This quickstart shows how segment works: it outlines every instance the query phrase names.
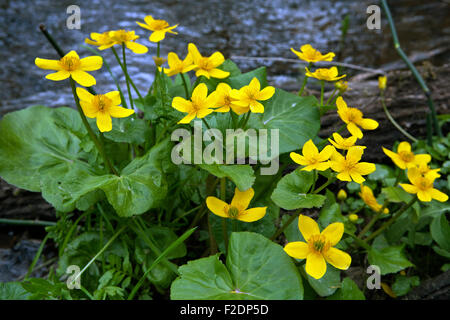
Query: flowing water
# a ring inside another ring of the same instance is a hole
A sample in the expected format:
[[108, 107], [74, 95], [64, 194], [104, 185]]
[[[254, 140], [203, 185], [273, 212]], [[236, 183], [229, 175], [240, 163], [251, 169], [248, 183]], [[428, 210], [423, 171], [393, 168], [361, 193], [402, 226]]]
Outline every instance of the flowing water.
[[[140, 0], [78, 1], [81, 13], [81, 30], [70, 30], [66, 27], [67, 7], [73, 4], [73, 0], [40, 0], [34, 1], [0, 0], [0, 78], [1, 82], [0, 101], [0, 115], [10, 111], [36, 104], [52, 106], [74, 105], [67, 81], [55, 82], [44, 79], [47, 72], [34, 66], [35, 57], [57, 59], [57, 54], [39, 31], [38, 25], [43, 22], [64, 51], [76, 50], [81, 57], [92, 54], [82, 46], [85, 38], [92, 32], [101, 32], [113, 29], [125, 29], [134, 30], [142, 37], [137, 41], [149, 47], [150, 54], [138, 55], [128, 51], [129, 72], [140, 90], [145, 92], [153, 81], [154, 64], [151, 56], [155, 54], [156, 45], [148, 40], [149, 33], [134, 22], [148, 15], [167, 20], [171, 25], [178, 23], [178, 36], [169, 35], [162, 43], [161, 54], [166, 55], [170, 50], [184, 56], [189, 42], [195, 43], [202, 54], [208, 55], [217, 50], [221, 51], [225, 56], [268, 57], [297, 59], [289, 48], [299, 48], [302, 44], [309, 43], [323, 52], [334, 51], [339, 53], [339, 61], [375, 68], [399, 59], [392, 44], [386, 18], [382, 17], [382, 30], [370, 30], [366, 27], [367, 7], [377, 1], [351, 0], [250, 0], [244, 1], [198, 0], [185, 1], [167, 0], [146, 1]], [[426, 52], [436, 48], [449, 47], [450, 39], [449, 0], [434, 1], [396, 0], [390, 2], [402, 44], [407, 53]], [[298, 82], [300, 63], [236, 58], [235, 62], [245, 71], [263, 65], [267, 66], [270, 83], [279, 87]], [[115, 86], [104, 68], [91, 73], [97, 78], [97, 91], [115, 90]], [[344, 42], [340, 47], [341, 32], [340, 27], [345, 15], [349, 16], [349, 30]], [[108, 49], [104, 54], [114, 73], [120, 77], [122, 72]]]

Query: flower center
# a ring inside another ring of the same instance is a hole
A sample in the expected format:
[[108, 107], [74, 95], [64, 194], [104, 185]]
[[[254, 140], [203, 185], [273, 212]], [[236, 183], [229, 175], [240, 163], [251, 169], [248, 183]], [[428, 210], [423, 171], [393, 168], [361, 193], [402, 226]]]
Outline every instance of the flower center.
[[312, 250], [319, 253], [325, 252], [330, 248], [330, 244], [328, 240], [327, 242], [327, 239], [319, 234], [311, 236], [311, 237], [308, 241], [311, 251]]
[[356, 123], [360, 121], [362, 117], [359, 110], [358, 110], [354, 108], [349, 108], [348, 117], [348, 121]]
[[239, 212], [239, 210], [235, 207], [230, 207], [228, 211], [228, 214], [230, 218], [236, 218], [238, 216]]
[[414, 160], [414, 154], [412, 152], [408, 151], [401, 151], [398, 153], [401, 159], [406, 162], [410, 162]]
[[108, 110], [110, 106], [112, 101], [107, 97], [104, 95], [96, 95], [93, 100], [93, 105], [100, 111], [106, 111]]
[[210, 62], [208, 58], [206, 57], [202, 57], [199, 61], [198, 65], [200, 69], [208, 70], [213, 69], [213, 67]]
[[67, 57], [63, 57], [60, 61], [61, 66], [67, 71], [72, 71], [77, 70], [80, 64], [80, 59], [76, 57], [70, 56], [65, 56]]
[[169, 25], [166, 21], [162, 20], [154, 20], [151, 25], [151, 29], [152, 27], [153, 31], [157, 31], [162, 30], [168, 27]]

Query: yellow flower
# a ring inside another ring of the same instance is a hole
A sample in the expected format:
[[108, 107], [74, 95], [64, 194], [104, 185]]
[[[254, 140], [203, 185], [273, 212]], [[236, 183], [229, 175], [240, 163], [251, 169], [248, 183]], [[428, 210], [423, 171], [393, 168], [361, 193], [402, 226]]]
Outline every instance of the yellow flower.
[[206, 84], [200, 83], [193, 91], [192, 96], [190, 101], [185, 99], [181, 97], [175, 97], [172, 102], [172, 107], [181, 112], [189, 113], [185, 117], [178, 122], [184, 124], [189, 123], [196, 117], [201, 119], [213, 112], [217, 102], [217, 93], [213, 92], [208, 97], [208, 90]]
[[188, 54], [184, 60], [179, 59], [178, 55], [177, 54], [173, 52], [169, 52], [168, 57], [168, 61], [169, 69], [165, 69], [164, 71], [168, 76], [172, 76], [180, 73], [184, 73], [188, 72], [192, 70], [196, 67], [193, 63], [193, 59], [192, 59], [191, 55]]
[[92, 86], [96, 84], [96, 79], [85, 71], [94, 71], [99, 69], [102, 67], [103, 61], [101, 57], [97, 56], [92, 56], [80, 59], [77, 53], [72, 50], [59, 60], [53, 60], [37, 58], [35, 59], [35, 63], [40, 69], [53, 70], [58, 71], [47, 75], [46, 78], [55, 81], [60, 81], [72, 77], [72, 79], [81, 85], [87, 87]]
[[196, 75], [197, 77], [204, 76], [209, 79], [210, 77], [222, 79], [228, 77], [230, 73], [217, 68], [219, 66], [225, 61], [224, 56], [218, 51], [214, 53], [209, 57], [203, 57], [200, 53], [197, 48], [193, 43], [189, 43], [188, 48], [189, 53], [192, 57], [193, 61], [195, 65]]
[[292, 48], [291, 47], [291, 51], [295, 54], [301, 59], [308, 62], [328, 61], [332, 61], [335, 55], [332, 51], [324, 55], [322, 55], [319, 51], [315, 49], [309, 44], [305, 44], [300, 48], [301, 52], [297, 51]]
[[347, 194], [345, 190], [344, 189], [340, 189], [337, 195], [337, 199], [340, 201], [344, 201], [347, 197]]
[[348, 217], [349, 220], [354, 223], [357, 222], [357, 221], [359, 218], [357, 214], [349, 214]]
[[152, 58], [156, 66], [158, 67], [159, 71], [161, 71], [161, 67], [168, 59], [161, 57], [156, 56], [152, 56]]
[[93, 95], [83, 88], [78, 87], [76, 90], [84, 114], [89, 118], [96, 118], [96, 122], [98, 127], [101, 132], [111, 131], [112, 127], [112, 121], [111, 117], [118, 118], [122, 118], [127, 117], [134, 113], [134, 110], [125, 108], [118, 106], [121, 104], [121, 100], [119, 91], [113, 91], [105, 94]]
[[346, 103], [342, 97], [338, 97], [336, 101], [338, 114], [342, 120], [347, 124], [347, 129], [351, 134], [359, 139], [361, 139], [363, 136], [361, 129], [359, 127], [366, 130], [375, 130], [378, 126], [378, 122], [372, 119], [363, 118], [363, 113], [359, 110], [355, 108], [349, 108]]
[[337, 178], [342, 181], [354, 181], [360, 184], [366, 180], [361, 176], [370, 174], [376, 170], [375, 164], [364, 162], [359, 162], [365, 150], [359, 146], [352, 146], [348, 151], [346, 157], [342, 156], [339, 152], [335, 152], [331, 155], [330, 166], [332, 170], [338, 172]]
[[340, 80], [336, 82], [335, 83], [334, 85], [337, 90], [339, 90], [340, 94], [342, 94], [347, 91], [350, 90], [348, 86], [348, 82], [346, 81]]
[[420, 174], [424, 176], [428, 174], [428, 176], [434, 178], [432, 179], [436, 179], [440, 177], [441, 176], [438, 172], [440, 171], [440, 168], [435, 169], [431, 169], [429, 165], [425, 162], [420, 162], [417, 167], [420, 173]]
[[149, 15], [144, 18], [145, 23], [143, 23], [136, 21], [137, 24], [143, 28], [144, 28], [153, 32], [152, 33], [148, 39], [152, 42], [159, 42], [165, 38], [166, 33], [178, 34], [177, 32], [173, 31], [172, 30], [176, 28], [178, 25], [170, 26], [168, 22], [164, 20], [161, 20], [155, 19], [150, 15]]
[[430, 163], [432, 157], [428, 154], [421, 154], [415, 155], [411, 150], [411, 146], [408, 142], [404, 141], [399, 144], [397, 149], [397, 153], [389, 150], [382, 147], [385, 154], [390, 157], [393, 162], [401, 169], [405, 169], [417, 166], [417, 165]]
[[111, 47], [115, 44], [114, 40], [110, 38], [109, 33], [109, 31], [101, 33], [91, 33], [90, 35], [91, 39], [87, 38], [85, 40], [86, 43], [91, 45], [98, 46], [99, 51], [100, 50], [104, 50]]
[[228, 84], [224, 83], [219, 83], [216, 88], [217, 98], [217, 102], [216, 107], [219, 108], [214, 111], [224, 113], [230, 111], [230, 107], [235, 113], [240, 114], [246, 113], [247, 109], [233, 103], [236, 101], [232, 97], [232, 92], [238, 91], [236, 89], [232, 89]]
[[255, 76], [249, 84], [236, 91], [232, 91], [231, 96], [234, 100], [235, 98], [234, 104], [241, 107], [240, 111], [235, 113], [241, 114], [250, 111], [253, 113], [264, 113], [264, 106], [258, 101], [264, 101], [269, 99], [273, 96], [275, 92], [275, 88], [271, 86], [268, 86], [261, 90], [259, 81]]
[[113, 45], [118, 44], [120, 45], [125, 44], [125, 46], [133, 52], [137, 54], [143, 54], [147, 52], [148, 52], [148, 48], [145, 46], [141, 44], [134, 42], [140, 37], [134, 33], [136, 31], [116, 30], [114, 31], [110, 31], [108, 35], [112, 40], [113, 41]]
[[288, 243], [283, 250], [290, 256], [297, 259], [306, 259], [306, 264], [305, 271], [311, 276], [316, 279], [321, 279], [326, 272], [326, 264], [327, 262], [337, 268], [343, 270], [348, 269], [351, 263], [351, 256], [348, 254], [334, 247], [341, 240], [344, 230], [344, 224], [339, 222], [333, 223], [329, 225], [321, 232], [317, 223], [311, 218], [304, 215], [300, 215], [298, 221], [298, 226], [301, 233], [306, 242], [301, 241]]
[[385, 90], [387, 81], [387, 77], [385, 76], [380, 76], [378, 79], [378, 85], [380, 90], [383, 91]]
[[[373, 211], [378, 212], [382, 209], [383, 206], [379, 204], [373, 194], [373, 192], [370, 187], [362, 185], [361, 183], [360, 188], [361, 186], [361, 191], [359, 194], [360, 198], [361, 197], [365, 204], [369, 206]], [[384, 215], [385, 214], [389, 213], [389, 209], [387, 208], [386, 207], [383, 211]]]
[[314, 170], [323, 171], [328, 169], [330, 166], [329, 159], [335, 150], [333, 146], [327, 145], [320, 153], [310, 138], [303, 146], [302, 151], [303, 156], [292, 151], [290, 154], [291, 159], [298, 164], [306, 166], [300, 170], [303, 170], [309, 171]]
[[235, 193], [233, 198], [231, 204], [227, 204], [227, 203], [213, 196], [207, 197], [206, 202], [207, 206], [209, 210], [216, 215], [224, 218], [228, 218], [235, 219], [245, 222], [253, 222], [259, 220], [265, 216], [267, 207], [259, 207], [247, 209], [254, 195], [254, 190], [251, 188], [246, 191], [242, 192], [237, 188], [235, 188]]
[[441, 202], [445, 202], [448, 200], [448, 196], [444, 193], [438, 190], [433, 188], [433, 183], [436, 178], [431, 171], [424, 176], [423, 177], [418, 168], [413, 167], [413, 168], [408, 169], [407, 175], [409, 180], [412, 184], [400, 184], [405, 191], [412, 194], [417, 194], [420, 201], [427, 202], [432, 201], [430, 200], [435, 199]]
[[[355, 136], [351, 136], [347, 138], [343, 138], [338, 132], [332, 134], [334, 141], [330, 138], [328, 140], [332, 145], [339, 149], [346, 150], [347, 150], [351, 147], [356, 143], [357, 137]], [[363, 146], [359, 146], [364, 149], [367, 147]]]
[[335, 81], [340, 79], [346, 76], [347, 75], [338, 76], [338, 71], [336, 67], [332, 67], [328, 69], [326, 68], [319, 68], [314, 72], [310, 72], [306, 66], [306, 76], [315, 78], [319, 80], [331, 81]]

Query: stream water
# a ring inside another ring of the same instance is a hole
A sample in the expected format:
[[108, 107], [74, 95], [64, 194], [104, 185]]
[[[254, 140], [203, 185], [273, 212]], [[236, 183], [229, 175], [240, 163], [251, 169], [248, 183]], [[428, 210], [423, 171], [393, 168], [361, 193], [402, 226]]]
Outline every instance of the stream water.
[[[81, 14], [81, 30], [71, 30], [66, 27], [67, 7], [74, 4], [74, 0], [38, 0], [34, 1], [0, 0], [0, 78], [1, 82], [0, 99], [0, 115], [10, 111], [36, 104], [52, 106], [73, 105], [73, 100], [67, 81], [55, 82], [44, 79], [47, 72], [34, 66], [35, 57], [58, 59], [54, 50], [39, 31], [38, 25], [43, 22], [64, 51], [76, 50], [81, 57], [92, 54], [82, 46], [85, 38], [92, 32], [101, 32], [113, 29], [125, 29], [134, 30], [142, 37], [137, 41], [150, 47], [150, 54], [139, 55], [128, 52], [129, 71], [138, 87], [144, 92], [153, 81], [154, 64], [151, 56], [155, 54], [156, 45], [148, 40], [149, 33], [134, 23], [149, 14], [166, 20], [172, 25], [179, 22], [178, 36], [169, 35], [162, 43], [161, 54], [166, 55], [170, 50], [184, 56], [189, 42], [194, 42], [205, 56], [217, 50], [221, 51], [225, 56], [296, 58], [289, 48], [299, 48], [302, 44], [309, 43], [323, 52], [339, 51], [339, 61], [377, 68], [398, 58], [392, 44], [386, 18], [382, 15], [382, 30], [367, 30], [367, 6], [378, 1], [354, 0], [249, 0], [245, 1], [195, 0], [188, 1], [162, 0], [145, 1], [141, 0], [77, 1]], [[450, 46], [450, 0], [435, 1], [397, 0], [390, 2], [403, 48], [410, 54]], [[233, 59], [243, 71], [264, 65], [268, 67], [269, 82], [281, 88], [298, 81], [300, 63], [247, 59]], [[116, 89], [104, 69], [92, 73], [97, 79], [97, 92]], [[341, 35], [340, 27], [345, 15], [349, 15], [349, 30], [343, 45], [339, 46]], [[121, 71], [108, 49], [104, 54], [114, 73], [120, 77]]]

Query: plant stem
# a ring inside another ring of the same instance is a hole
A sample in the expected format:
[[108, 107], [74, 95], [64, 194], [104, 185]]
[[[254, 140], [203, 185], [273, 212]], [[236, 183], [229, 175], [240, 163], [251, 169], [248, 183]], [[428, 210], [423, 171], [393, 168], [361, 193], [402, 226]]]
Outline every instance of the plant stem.
[[40, 24], [39, 29], [40, 27], [40, 30], [44, 35], [46, 38], [57, 52], [61, 58], [65, 55], [64, 51], [59, 46], [53, 38], [48, 32], [44, 24]]
[[352, 239], [354, 239], [357, 244], [361, 247], [367, 250], [370, 250], [370, 246], [368, 245], [366, 241], [362, 240], [354, 235], [350, 233], [345, 232], [345, 234], [349, 235]]
[[324, 94], [325, 81], [323, 79], [321, 82], [321, 93], [320, 100], [321, 106], [323, 106]]
[[250, 111], [248, 111], [244, 119], [243, 123], [241, 127], [244, 131], [245, 130], [245, 126], [246, 126], [248, 122], [252, 112]]
[[430, 91], [422, 77], [415, 67], [411, 62], [400, 46], [400, 45], [396, 30], [390, 10], [386, 0], [381, 0], [381, 3], [387, 17], [390, 27], [393, 39], [395, 49], [406, 64], [421, 87], [427, 99], [433, 122], [436, 132], [441, 139], [443, 137], [442, 132], [437, 119], [437, 115], [431, 95]]
[[182, 73], [180, 73], [183, 83], [185, 91], [186, 97], [186, 99], [189, 99], [190, 97], [189, 91], [187, 86], [187, 82], [185, 78], [185, 75]]
[[118, 173], [112, 165], [107, 157], [102, 144], [98, 139], [94, 132], [92, 130], [82, 109], [80, 104], [79, 99], [76, 93], [76, 89], [74, 80], [71, 77], [69, 78], [72, 90], [72, 91], [76, 104], [79, 113], [83, 123], [91, 139], [94, 143], [101, 156], [102, 157], [106, 167], [108, 168], [109, 172], [114, 174], [118, 176], [119, 175]]
[[116, 232], [105, 245], [88, 263], [75, 277], [76, 278], [72, 281], [75, 282], [80, 277], [95, 260], [105, 251], [120, 234], [126, 227], [126, 225], [125, 225]]
[[25, 281], [31, 274], [33, 270], [41, 255], [46, 243], [50, 236], [50, 233], [48, 233], [44, 238], [41, 243], [39, 248], [30, 266], [27, 273], [24, 278]]
[[[308, 76], [306, 76], [306, 73], [305, 73], [302, 85], [300, 90], [298, 94], [298, 96], [302, 96], [303, 91], [306, 86], [308, 80]], [[308, 68], [309, 70], [312, 66], [312, 63], [309, 63]]]
[[334, 96], [336, 91], [337, 91], [337, 88], [335, 88], [332, 92], [330, 96], [327, 100], [326, 103], [326, 105], [330, 105], [329, 104]]
[[207, 128], [207, 129], [211, 129], [211, 128], [208, 123], [205, 119], [206, 118], [202, 118], [203, 123], [204, 123]]
[[394, 119], [388, 110], [385, 101], [384, 95], [385, 94], [381, 93], [381, 103], [384, 111], [386, 115], [392, 124], [403, 134], [412, 141], [415, 142], [419, 141], [411, 135], [398, 124]]
[[332, 177], [328, 178], [328, 180], [323, 184], [311, 193], [315, 194], [319, 193], [321, 191], [334, 181], [335, 177], [333, 175]]
[[31, 220], [11, 219], [0, 219], [0, 224], [18, 225], [33, 226], [44, 226], [44, 227], [48, 226], [52, 226], [56, 225], [56, 222], [47, 221]]
[[274, 233], [270, 239], [270, 240], [274, 241], [291, 223], [297, 218], [299, 213], [300, 213], [300, 210], [298, 210], [293, 213], [295, 214], [292, 214], [288, 220], [288, 221], [285, 222], [283, 226], [282, 226]]
[[127, 90], [128, 92], [130, 104], [130, 108], [133, 109], [134, 109], [134, 107], [131, 90], [130, 87], [130, 83], [127, 68], [126, 58], [125, 45], [126, 44], [122, 43], [122, 48], [123, 66], [123, 71], [125, 75], [126, 79]]
[[367, 243], [374, 238], [384, 230], [391, 225], [408, 209], [418, 200], [417, 196], [416, 195], [411, 201], [400, 209], [393, 215], [391, 219], [390, 219], [386, 222], [378, 229], [365, 239]]

